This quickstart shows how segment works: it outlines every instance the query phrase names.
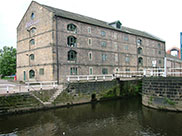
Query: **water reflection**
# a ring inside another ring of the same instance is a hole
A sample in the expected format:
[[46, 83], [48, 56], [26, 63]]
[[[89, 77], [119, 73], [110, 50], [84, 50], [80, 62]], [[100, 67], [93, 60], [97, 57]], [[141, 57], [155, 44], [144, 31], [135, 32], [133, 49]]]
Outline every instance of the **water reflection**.
[[141, 98], [129, 98], [125, 99], [113, 101], [109, 101], [98, 103], [78, 106], [67, 108], [63, 108], [51, 110], [25, 114], [9, 116], [0, 116], [0, 133], [1, 135], [5, 134], [23, 136], [62, 136], [60, 135], [77, 136], [125, 136], [179, 136], [182, 132], [181, 128], [182, 126], [180, 122], [182, 121], [182, 113], [168, 112], [163, 112], [147, 108], [141, 105]]

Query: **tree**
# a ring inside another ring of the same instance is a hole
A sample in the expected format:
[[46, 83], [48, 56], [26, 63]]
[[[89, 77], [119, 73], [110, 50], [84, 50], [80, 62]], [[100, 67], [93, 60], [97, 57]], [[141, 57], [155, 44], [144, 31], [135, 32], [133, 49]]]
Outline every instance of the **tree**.
[[16, 73], [16, 49], [12, 47], [10, 47], [4, 46], [3, 49], [0, 49], [0, 75], [2, 75], [2, 77], [11, 75]]

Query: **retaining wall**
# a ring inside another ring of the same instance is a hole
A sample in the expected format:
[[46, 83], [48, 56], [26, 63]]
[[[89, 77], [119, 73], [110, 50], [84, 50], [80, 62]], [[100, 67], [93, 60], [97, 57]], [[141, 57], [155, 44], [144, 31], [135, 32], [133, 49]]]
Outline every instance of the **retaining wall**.
[[166, 110], [181, 111], [182, 111], [182, 78], [180, 77], [149, 77], [147, 78], [143, 78], [142, 83], [142, 104], [146, 106], [158, 109]]

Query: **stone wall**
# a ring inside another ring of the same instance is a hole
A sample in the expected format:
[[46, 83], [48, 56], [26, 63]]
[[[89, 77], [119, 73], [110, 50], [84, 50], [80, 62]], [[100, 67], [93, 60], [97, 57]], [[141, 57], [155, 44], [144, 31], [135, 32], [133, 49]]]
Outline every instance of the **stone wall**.
[[143, 78], [142, 83], [142, 101], [143, 105], [154, 108], [159, 109], [169, 110], [178, 111], [182, 111], [182, 78], [178, 77], [152, 77], [148, 78]]

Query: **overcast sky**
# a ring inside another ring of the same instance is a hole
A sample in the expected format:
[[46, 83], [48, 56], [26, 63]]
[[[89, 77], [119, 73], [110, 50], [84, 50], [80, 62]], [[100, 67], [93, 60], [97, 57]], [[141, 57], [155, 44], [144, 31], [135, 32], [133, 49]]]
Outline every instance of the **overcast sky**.
[[[145, 31], [154, 35], [166, 41], [166, 48], [168, 49], [174, 46], [180, 47], [180, 33], [182, 30], [182, 16], [181, 12], [182, 2], [181, 0], [88, 0], [35, 0], [39, 3], [51, 6], [72, 12], [95, 18], [104, 21], [108, 22], [112, 22], [118, 20], [125, 26], [139, 30]], [[11, 46], [16, 47], [16, 28], [32, 0], [5, 0], [1, 1], [0, 8], [0, 49], [4, 46]]]

